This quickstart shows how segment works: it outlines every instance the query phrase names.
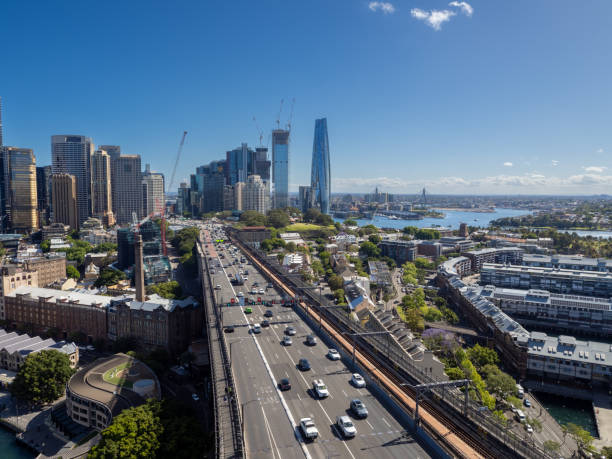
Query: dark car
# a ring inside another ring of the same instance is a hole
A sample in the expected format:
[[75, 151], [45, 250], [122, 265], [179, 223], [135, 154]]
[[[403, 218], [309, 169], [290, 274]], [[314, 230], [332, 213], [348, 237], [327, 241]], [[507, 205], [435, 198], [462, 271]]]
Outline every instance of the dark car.
[[268, 327], [270, 326], [270, 322], [268, 320], [264, 320], [261, 322], [261, 326], [264, 327]]
[[311, 369], [311, 366], [308, 360], [304, 358], [301, 358], [298, 363], [298, 369], [302, 371], [307, 371]]
[[274, 316], [274, 314], [272, 310], [266, 310], [265, 314], [263, 315], [266, 317], [270, 317], [270, 318]]
[[229, 325], [225, 327], [225, 333], [233, 333], [235, 331], [235, 327], [233, 325]]
[[315, 336], [313, 335], [307, 335], [306, 340], [306, 344], [310, 346], [313, 346], [317, 344], [317, 341]]
[[354, 416], [361, 419], [366, 418], [368, 415], [368, 411], [364, 404], [358, 399], [353, 399], [350, 403], [350, 409]]
[[280, 380], [278, 384], [279, 385], [279, 389], [283, 391], [292, 389], [291, 388], [291, 384], [288, 378], [284, 378]]

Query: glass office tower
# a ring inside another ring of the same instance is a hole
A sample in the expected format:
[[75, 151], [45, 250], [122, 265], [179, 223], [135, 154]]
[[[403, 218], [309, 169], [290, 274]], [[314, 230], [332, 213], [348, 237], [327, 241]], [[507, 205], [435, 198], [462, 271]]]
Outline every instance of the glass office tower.
[[279, 129], [272, 132], [272, 167], [273, 165], [272, 177], [274, 189], [273, 200], [273, 204], [274, 208], [284, 208], [288, 206], [288, 182], [289, 142], [289, 137], [290, 131]]
[[312, 198], [314, 202], [319, 208], [322, 213], [329, 214], [330, 210], [331, 183], [330, 168], [329, 146], [326, 117], [315, 121], [315, 126], [313, 147], [311, 175], [311, 188], [314, 195]]

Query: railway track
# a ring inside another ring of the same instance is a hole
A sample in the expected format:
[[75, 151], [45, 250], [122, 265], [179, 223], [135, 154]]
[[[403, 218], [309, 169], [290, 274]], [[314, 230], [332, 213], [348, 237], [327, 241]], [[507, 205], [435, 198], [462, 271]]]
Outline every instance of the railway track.
[[[459, 427], [453, 419], [442, 412], [440, 408], [425, 400], [420, 403], [419, 411], [421, 424], [424, 429], [431, 437], [440, 441], [453, 456], [470, 459], [496, 458], [498, 456], [491, 453], [476, 439]], [[416, 406], [414, 391], [408, 386], [403, 386], [400, 378], [385, 366], [375, 354], [359, 346], [355, 351], [355, 358], [361, 366], [367, 369], [393, 397], [397, 402], [411, 413], [414, 413]], [[321, 319], [322, 325], [331, 336], [348, 352], [352, 352], [353, 345], [344, 337], [343, 332], [336, 324], [332, 324], [323, 316], [319, 317], [319, 313], [311, 307], [307, 307], [306, 303], [299, 302], [305, 313], [310, 315], [317, 322]], [[296, 292], [259, 260], [251, 254], [250, 250], [237, 240], [232, 240], [235, 244], [239, 245], [255, 265], [280, 287], [287, 294], [292, 297], [297, 297]], [[375, 362], [382, 366], [376, 366]]]

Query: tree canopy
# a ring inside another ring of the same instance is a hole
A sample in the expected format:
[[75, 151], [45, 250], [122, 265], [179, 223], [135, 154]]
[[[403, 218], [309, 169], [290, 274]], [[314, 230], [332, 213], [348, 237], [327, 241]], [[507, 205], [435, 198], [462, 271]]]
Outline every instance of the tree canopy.
[[44, 350], [29, 355], [19, 370], [10, 389], [12, 394], [19, 399], [26, 400], [35, 404], [50, 403], [56, 400], [64, 394], [65, 386], [68, 380], [74, 372], [70, 365], [69, 357], [65, 354], [55, 350]]
[[98, 277], [94, 283], [95, 287], [109, 286], [114, 285], [121, 280], [126, 279], [126, 274], [122, 271], [116, 270], [111, 268], [105, 267], [101, 271]]
[[182, 289], [180, 285], [177, 281], [169, 281], [147, 286], [147, 291], [150, 293], [155, 293], [164, 298], [170, 299], [174, 299], [182, 297]]
[[243, 222], [248, 226], [267, 226], [267, 220], [266, 216], [256, 211], [252, 210], [248, 210], [243, 212], [240, 216], [240, 221]]
[[486, 365], [497, 365], [499, 362], [499, 357], [495, 350], [490, 348], [481, 346], [478, 343], [471, 348], [467, 350], [467, 356], [477, 369], [481, 369]]
[[274, 209], [269, 212], [267, 221], [268, 225], [270, 225], [276, 228], [281, 228], [286, 226], [290, 224], [289, 216], [285, 210], [281, 209]]
[[67, 265], [66, 268], [66, 277], [78, 280], [80, 277], [80, 273], [78, 269], [71, 265]]
[[360, 249], [360, 253], [365, 256], [369, 258], [376, 258], [380, 257], [381, 252], [379, 248], [373, 243], [369, 241], [366, 241], [361, 244]]

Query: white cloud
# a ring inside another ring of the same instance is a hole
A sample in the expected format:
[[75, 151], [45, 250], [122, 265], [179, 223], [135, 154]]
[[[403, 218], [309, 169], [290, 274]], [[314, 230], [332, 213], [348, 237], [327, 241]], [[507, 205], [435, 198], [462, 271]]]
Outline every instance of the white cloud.
[[558, 160], [552, 160], [551, 163], [553, 167], [558, 166], [559, 162]]
[[470, 17], [473, 13], [473, 7], [469, 4], [467, 2], [461, 1], [453, 1], [449, 3], [449, 6], [458, 8], [466, 15]]
[[596, 173], [600, 173], [604, 172], [607, 168], [608, 167], [602, 166], [592, 166], [584, 167], [584, 166], [581, 168], [587, 172]]
[[505, 167], [512, 167], [513, 165], [513, 163], [508, 161], [509, 162], [504, 162], [503, 165]]
[[457, 14], [455, 12], [448, 10], [432, 10], [428, 12], [417, 8], [411, 9], [411, 14], [415, 19], [420, 20], [424, 22], [435, 30], [440, 31], [443, 23], [450, 21], [451, 17], [455, 16]]
[[604, 149], [603, 148], [599, 148], [597, 151], [597, 153], [604, 153]]
[[395, 7], [390, 2], [371, 1], [368, 6], [370, 10], [375, 12], [380, 10], [381, 11], [385, 14], [391, 14], [395, 12]]

